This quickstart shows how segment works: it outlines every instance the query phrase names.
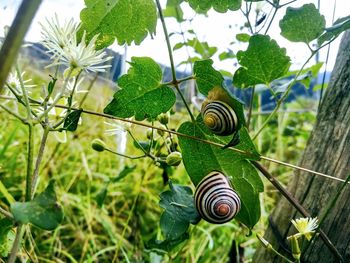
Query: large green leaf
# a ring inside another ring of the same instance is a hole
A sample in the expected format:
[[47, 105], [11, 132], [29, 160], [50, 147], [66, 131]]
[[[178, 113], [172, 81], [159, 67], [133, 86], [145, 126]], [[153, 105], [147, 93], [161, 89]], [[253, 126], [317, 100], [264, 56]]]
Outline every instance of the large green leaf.
[[238, 87], [245, 88], [258, 84], [265, 84], [267, 85], [272, 81], [284, 75], [288, 70], [290, 66], [290, 59], [286, 54], [286, 50], [279, 47], [275, 40], [271, 40], [269, 36], [261, 35], [257, 35], [250, 37], [248, 49], [245, 51], [239, 51], [236, 55], [241, 66], [235, 73], [233, 79], [233, 84]]
[[162, 72], [159, 65], [149, 57], [132, 57], [131, 67], [128, 71], [128, 73], [124, 75], [118, 80], [118, 84], [121, 89], [115, 93], [113, 99], [104, 110], [105, 113], [124, 118], [135, 116], [135, 120], [142, 120], [146, 119], [153, 120], [161, 113], [167, 112], [174, 104], [176, 100], [176, 96], [171, 88], [161, 84], [162, 76]]
[[194, 65], [193, 71], [196, 78], [196, 81], [198, 89], [203, 95], [207, 96], [210, 90], [217, 86], [222, 87], [224, 79], [220, 72], [216, 70], [212, 67], [213, 62], [210, 58], [206, 60], [200, 60], [195, 62]]
[[11, 211], [16, 221], [23, 224], [30, 223], [40, 228], [47, 230], [53, 230], [62, 222], [64, 217], [62, 208], [58, 205], [56, 195], [54, 189], [54, 184], [52, 180], [45, 190], [37, 196], [31, 201], [22, 203], [16, 202], [11, 204]]
[[234, 11], [240, 9], [242, 0], [188, 0], [188, 1], [190, 5], [193, 9], [198, 11], [201, 13], [206, 12], [211, 8], [213, 7], [217, 12], [224, 13], [230, 10]]
[[301, 7], [297, 8], [288, 7], [285, 15], [281, 21], [280, 20], [281, 35], [291, 41], [296, 42], [301, 42], [308, 43], [313, 40], [317, 38], [321, 35], [324, 30], [325, 24], [325, 20], [324, 16], [320, 14], [318, 10], [314, 4], [306, 4]]
[[[259, 155], [256, 151], [254, 146], [250, 139], [246, 128], [240, 129], [240, 142], [235, 148], [251, 153], [248, 155], [236, 152], [228, 149], [224, 149], [195, 140], [183, 137], [179, 137], [179, 141], [182, 152], [184, 165], [193, 183], [197, 185], [201, 179], [214, 170], [219, 171], [229, 177], [234, 188], [241, 198], [241, 210], [236, 218], [250, 228], [256, 224], [260, 217], [259, 192], [263, 192], [263, 184], [257, 172], [248, 160], [259, 160]], [[196, 124], [186, 122], [181, 125], [178, 131], [182, 133], [202, 139], [224, 144], [229, 142], [231, 136], [221, 137], [211, 135], [199, 118]]]
[[321, 35], [318, 39], [318, 44], [321, 45], [325, 42], [337, 37], [340, 34], [345, 31], [349, 29], [350, 29], [350, 16], [347, 16], [336, 20], [331, 27], [325, 29], [326, 32]]
[[150, 0], [111, 0], [107, 1], [103, 0], [85, 0], [86, 9], [85, 7], [80, 13], [81, 23], [81, 32], [86, 31], [88, 38], [92, 38], [94, 35], [99, 34], [99, 38], [97, 44], [98, 48], [106, 47], [113, 43], [116, 37], [120, 45], [126, 43], [130, 44], [134, 41], [136, 44], [140, 44], [147, 34], [155, 32], [157, 20], [157, 13], [154, 1]]

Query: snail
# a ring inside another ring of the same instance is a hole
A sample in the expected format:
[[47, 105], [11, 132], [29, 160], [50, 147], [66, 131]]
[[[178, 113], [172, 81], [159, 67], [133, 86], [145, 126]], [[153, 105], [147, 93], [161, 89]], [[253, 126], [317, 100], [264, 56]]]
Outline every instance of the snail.
[[211, 223], [220, 224], [226, 223], [232, 219], [239, 211], [241, 207], [241, 202], [238, 194], [234, 191], [225, 175], [217, 171], [213, 171], [203, 178], [197, 186], [195, 193], [195, 203], [197, 210], [203, 219]]
[[211, 101], [205, 105], [202, 109], [202, 115], [204, 124], [214, 133], [218, 135], [225, 136], [233, 134], [236, 132], [238, 124], [238, 120], [237, 116], [235, 112], [227, 103], [220, 101]]
[[233, 107], [232, 99], [225, 89], [218, 87], [214, 87], [208, 94], [207, 99], [203, 102], [201, 110], [202, 119], [205, 126], [211, 130], [215, 134], [220, 136], [224, 136], [233, 135], [232, 139], [224, 148], [237, 145], [239, 142], [239, 134], [238, 132], [241, 126], [240, 121]]

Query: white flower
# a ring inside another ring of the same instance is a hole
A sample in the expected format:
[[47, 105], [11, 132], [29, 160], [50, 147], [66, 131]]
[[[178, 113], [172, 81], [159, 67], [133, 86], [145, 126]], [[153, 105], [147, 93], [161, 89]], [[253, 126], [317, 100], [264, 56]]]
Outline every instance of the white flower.
[[74, 84], [75, 86], [75, 90], [74, 94], [83, 93], [89, 92], [86, 90], [81, 89], [81, 85], [84, 80], [84, 78], [80, 78], [75, 85], [76, 80], [75, 76], [74, 78], [70, 79], [67, 83], [66, 87], [62, 95], [65, 97], [69, 97], [71, 94], [74, 88]]
[[109, 136], [120, 134], [120, 132], [125, 132], [129, 130], [132, 124], [133, 123], [118, 121], [120, 120], [110, 120], [110, 122], [103, 122], [108, 126], [110, 126], [110, 128], [105, 130], [105, 134]]
[[96, 43], [98, 35], [95, 36], [86, 44], [86, 32], [84, 31], [81, 41], [78, 44], [77, 35], [79, 28], [76, 23], [71, 20], [67, 22], [62, 26], [59, 23], [57, 15], [55, 15], [55, 19], [47, 20], [47, 25], [41, 25], [42, 27], [43, 45], [54, 55], [51, 57], [55, 61], [49, 66], [66, 65], [65, 76], [69, 72], [71, 76], [76, 76], [80, 71], [93, 72], [104, 72], [106, 68], [110, 67], [110, 65], [100, 65], [110, 60], [113, 57], [108, 57], [103, 50], [96, 50]]
[[[14, 90], [15, 90], [18, 95], [23, 95], [22, 92], [21, 83], [17, 73], [10, 72], [6, 82], [6, 84], [12, 88]], [[21, 74], [21, 78], [23, 82], [24, 86], [24, 87], [27, 91], [27, 93], [29, 93], [31, 92], [27, 89], [30, 88], [35, 87], [35, 85], [32, 85], [26, 84], [32, 80], [30, 79], [26, 79], [24, 78], [25, 72], [22, 72]]]
[[295, 220], [291, 220], [292, 223], [301, 235], [303, 235], [308, 239], [306, 240], [311, 240], [312, 236], [312, 235], [318, 227], [318, 221], [317, 217], [313, 218], [300, 218]]
[[42, 28], [41, 34], [42, 36], [42, 44], [48, 49], [48, 53], [53, 54], [51, 58], [58, 58], [62, 56], [63, 50], [68, 44], [71, 40], [72, 36], [77, 34], [78, 28], [78, 24], [73, 21], [73, 19], [64, 22], [62, 26], [60, 24], [56, 13], [54, 17], [50, 20], [46, 18], [47, 25], [40, 24]]

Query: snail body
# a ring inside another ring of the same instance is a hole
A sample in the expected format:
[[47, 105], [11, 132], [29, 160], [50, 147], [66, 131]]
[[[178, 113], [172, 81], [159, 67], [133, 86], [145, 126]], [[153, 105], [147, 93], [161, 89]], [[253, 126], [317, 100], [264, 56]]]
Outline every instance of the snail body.
[[203, 106], [201, 111], [204, 124], [215, 134], [225, 136], [233, 134], [237, 131], [238, 123], [238, 119], [236, 114], [234, 110], [226, 103], [222, 101], [215, 100], [207, 103]]
[[225, 175], [217, 171], [213, 171], [203, 178], [198, 185], [196, 189], [195, 196], [195, 203], [197, 210], [203, 219], [211, 223], [220, 224], [225, 223], [233, 219], [233, 218], [239, 211], [241, 207], [241, 202], [238, 194], [234, 191]]

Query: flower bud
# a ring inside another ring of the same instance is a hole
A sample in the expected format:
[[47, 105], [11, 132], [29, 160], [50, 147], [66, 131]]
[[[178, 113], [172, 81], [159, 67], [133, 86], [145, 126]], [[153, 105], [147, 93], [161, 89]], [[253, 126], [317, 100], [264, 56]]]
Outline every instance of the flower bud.
[[93, 140], [91, 145], [94, 150], [100, 152], [104, 151], [106, 147], [105, 143], [101, 140], [99, 139], [95, 139]]
[[166, 159], [166, 163], [170, 166], [177, 166], [181, 163], [182, 159], [182, 156], [180, 152], [173, 152], [169, 154]]
[[157, 118], [157, 119], [161, 124], [166, 125], [168, 124], [169, 120], [169, 114], [167, 113], [161, 113]]

